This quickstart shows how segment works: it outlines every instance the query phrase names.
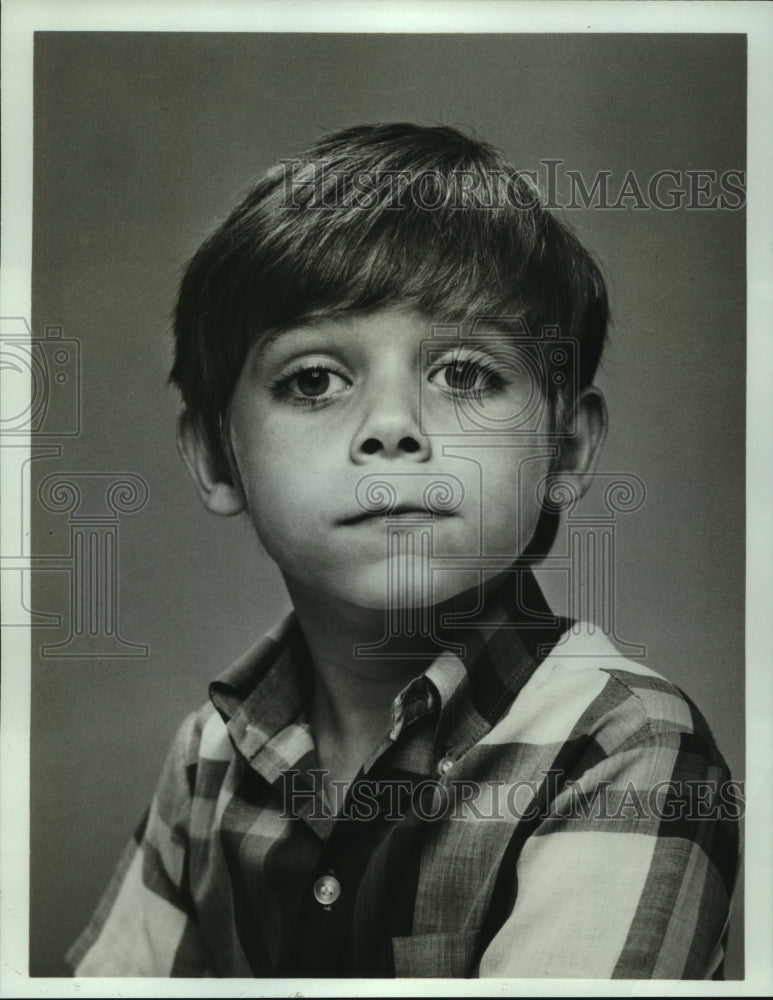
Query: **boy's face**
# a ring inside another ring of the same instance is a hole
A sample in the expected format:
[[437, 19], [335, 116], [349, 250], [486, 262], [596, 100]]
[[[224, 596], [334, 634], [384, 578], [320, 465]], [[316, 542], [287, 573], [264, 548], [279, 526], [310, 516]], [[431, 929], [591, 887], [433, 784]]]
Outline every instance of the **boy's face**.
[[[426, 318], [409, 310], [385, 309], [368, 315], [324, 320], [256, 343], [248, 356], [232, 395], [229, 434], [247, 509], [262, 544], [291, 583], [365, 607], [435, 604], [498, 574], [521, 554], [532, 537], [540, 511], [541, 487], [551, 464], [550, 417], [530, 371], [507, 338], [429, 341], [430, 325]], [[532, 435], [524, 434], [522, 415], [528, 410]]]

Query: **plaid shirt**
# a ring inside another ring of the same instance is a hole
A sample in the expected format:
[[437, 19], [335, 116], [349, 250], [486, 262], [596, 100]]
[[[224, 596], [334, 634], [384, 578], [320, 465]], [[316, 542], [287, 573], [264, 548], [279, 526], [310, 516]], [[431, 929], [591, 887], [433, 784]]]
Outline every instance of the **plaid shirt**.
[[172, 745], [150, 811], [130, 844], [94, 917], [67, 957], [78, 975], [296, 977], [359, 976], [665, 978], [719, 978], [738, 855], [739, 796], [703, 718], [683, 694], [653, 671], [625, 659], [592, 627], [552, 620], [533, 578], [528, 577], [529, 606], [538, 613], [517, 627], [505, 603], [487, 610], [487, 624], [458, 631], [462, 656], [446, 650], [393, 703], [391, 726], [334, 817], [324, 794], [306, 707], [310, 667], [303, 637], [293, 615], [210, 686], [211, 703], [185, 720]]

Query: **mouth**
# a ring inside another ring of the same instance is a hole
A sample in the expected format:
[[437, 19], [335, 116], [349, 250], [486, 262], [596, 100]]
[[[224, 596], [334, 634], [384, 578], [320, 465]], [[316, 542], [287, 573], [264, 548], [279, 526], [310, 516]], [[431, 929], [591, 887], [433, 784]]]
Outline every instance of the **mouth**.
[[421, 520], [434, 520], [438, 518], [454, 517], [456, 512], [448, 512], [431, 509], [421, 505], [402, 503], [391, 508], [369, 511], [361, 511], [356, 514], [339, 518], [336, 523], [342, 526], [350, 526], [373, 521], [390, 521], [402, 519]]

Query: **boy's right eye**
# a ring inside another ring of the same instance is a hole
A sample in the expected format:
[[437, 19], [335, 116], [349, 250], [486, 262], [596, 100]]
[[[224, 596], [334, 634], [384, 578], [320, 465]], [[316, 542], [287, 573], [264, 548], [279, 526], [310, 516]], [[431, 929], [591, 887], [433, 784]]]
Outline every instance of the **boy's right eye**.
[[315, 365], [302, 365], [283, 376], [273, 387], [278, 394], [295, 404], [308, 405], [325, 402], [352, 387], [350, 381], [341, 374], [326, 366], [314, 364]]

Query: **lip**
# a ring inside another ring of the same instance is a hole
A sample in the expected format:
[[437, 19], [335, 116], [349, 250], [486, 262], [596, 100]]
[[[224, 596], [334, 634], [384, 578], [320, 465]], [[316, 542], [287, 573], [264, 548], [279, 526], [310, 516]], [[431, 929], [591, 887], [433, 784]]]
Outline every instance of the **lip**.
[[351, 526], [376, 520], [380, 521], [398, 519], [420, 519], [433, 520], [440, 517], [454, 517], [456, 513], [430, 509], [421, 505], [402, 503], [391, 509], [386, 509], [371, 511], [361, 511], [356, 514], [339, 518], [337, 522], [340, 526]]

